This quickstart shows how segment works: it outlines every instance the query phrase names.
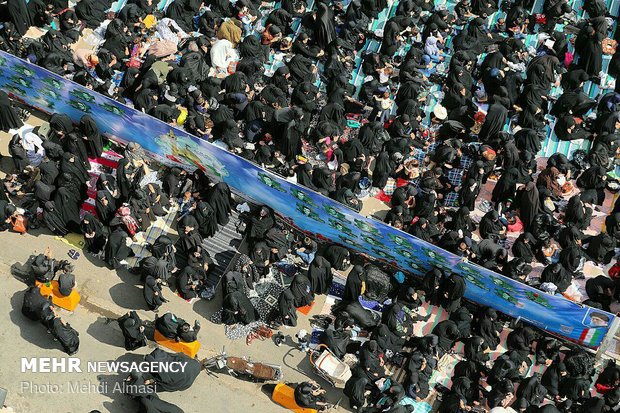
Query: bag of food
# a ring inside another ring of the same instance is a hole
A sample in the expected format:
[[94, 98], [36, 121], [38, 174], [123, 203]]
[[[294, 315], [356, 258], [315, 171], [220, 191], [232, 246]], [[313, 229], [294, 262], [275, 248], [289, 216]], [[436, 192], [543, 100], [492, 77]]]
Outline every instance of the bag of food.
[[617, 46], [617, 41], [613, 39], [607, 38], [602, 40], [602, 44], [603, 54], [610, 55], [611, 55], [615, 54]]

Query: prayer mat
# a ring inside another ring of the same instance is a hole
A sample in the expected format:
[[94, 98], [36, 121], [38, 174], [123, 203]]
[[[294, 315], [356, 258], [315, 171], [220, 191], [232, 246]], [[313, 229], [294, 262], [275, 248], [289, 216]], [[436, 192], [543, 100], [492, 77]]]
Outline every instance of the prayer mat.
[[64, 236], [65, 237], [55, 236], [54, 238], [63, 242], [71, 246], [79, 249], [83, 249], [85, 245], [84, 238], [82, 234], [70, 233]]
[[298, 311], [303, 314], [307, 316], [312, 309], [316, 302], [315, 300], [311, 305], [307, 305], [302, 307], [298, 307], [297, 310]]

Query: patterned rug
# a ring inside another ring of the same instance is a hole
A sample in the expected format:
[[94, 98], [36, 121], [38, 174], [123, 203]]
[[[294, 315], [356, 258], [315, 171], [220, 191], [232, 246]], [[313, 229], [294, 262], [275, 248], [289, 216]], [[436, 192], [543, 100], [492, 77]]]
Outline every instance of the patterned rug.
[[[274, 273], [255, 285], [254, 289], [250, 294], [250, 301], [259, 314], [259, 321], [245, 325], [238, 324], [225, 326], [225, 335], [228, 339], [233, 340], [244, 338], [257, 327], [264, 324], [269, 324], [274, 321], [277, 313], [278, 298], [284, 289], [283, 278], [273, 270]], [[221, 324], [221, 318], [222, 310], [219, 310], [212, 315], [210, 320], [214, 323]]]

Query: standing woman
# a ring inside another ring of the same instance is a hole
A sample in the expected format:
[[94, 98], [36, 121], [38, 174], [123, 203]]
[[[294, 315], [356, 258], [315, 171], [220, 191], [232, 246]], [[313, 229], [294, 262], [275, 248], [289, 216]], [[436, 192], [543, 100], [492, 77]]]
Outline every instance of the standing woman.
[[535, 216], [541, 212], [540, 199], [539, 192], [534, 182], [528, 182], [523, 190], [518, 195], [519, 216], [523, 224], [526, 231], [529, 231], [533, 225]]
[[21, 175], [27, 166], [30, 165], [30, 161], [27, 155], [27, 153], [22, 144], [22, 140], [19, 134], [15, 134], [12, 138], [8, 146], [9, 150], [9, 154], [11, 155], [15, 168], [16, 173]]
[[17, 129], [24, 125], [15, 110], [12, 106], [11, 102], [6, 92], [0, 90], [0, 130], [6, 132], [7, 132], [11, 129]]
[[92, 158], [96, 158], [100, 157], [103, 151], [103, 141], [99, 130], [93, 118], [89, 115], [84, 115], [80, 120], [79, 128], [86, 141], [86, 148], [88, 155]]
[[278, 310], [281, 321], [283, 325], [288, 326], [295, 327], [297, 324], [297, 311], [295, 307], [295, 297], [289, 287], [280, 294], [278, 301]]
[[351, 302], [358, 299], [358, 297], [364, 293], [365, 287], [365, 278], [366, 280], [365, 269], [361, 266], [356, 264], [349, 273], [347, 277], [342, 300], [346, 303], [347, 302]]
[[459, 308], [466, 289], [466, 285], [464, 279], [460, 275], [453, 273], [444, 282], [442, 286], [443, 294], [441, 301], [442, 306], [449, 314], [455, 311]]
[[605, 33], [598, 31], [590, 24], [583, 28], [579, 33], [575, 42], [575, 51], [578, 57], [578, 63], [579, 67], [592, 77], [598, 77], [602, 68], [602, 41], [605, 37]]
[[207, 201], [214, 210], [217, 221], [218, 224], [224, 226], [229, 222], [229, 218], [232, 208], [232, 200], [230, 188], [226, 183], [220, 182], [213, 186], [209, 192], [207, 197]]
[[326, 50], [329, 44], [336, 39], [336, 34], [333, 14], [325, 0], [320, 0], [317, 6], [317, 10], [315, 19], [314, 40], [321, 49]]
[[17, 32], [22, 36], [25, 34], [33, 23], [31, 18], [30, 13], [25, 0], [7, 0], [7, 10], [11, 20], [14, 25]]

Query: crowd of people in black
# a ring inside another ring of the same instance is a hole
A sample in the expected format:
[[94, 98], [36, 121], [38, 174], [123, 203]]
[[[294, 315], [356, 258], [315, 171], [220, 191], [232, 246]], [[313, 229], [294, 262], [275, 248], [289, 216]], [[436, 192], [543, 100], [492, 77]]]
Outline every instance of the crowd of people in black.
[[[580, 285], [586, 261], [602, 267], [614, 264], [620, 231], [620, 205], [610, 206], [603, 231], [585, 235], [617, 186], [615, 174], [620, 126], [620, 50], [613, 50], [618, 39], [617, 18], [602, 0], [586, 0], [578, 11], [565, 0], [544, 0], [541, 13], [533, 14], [534, 1], [467, 0], [440, 6], [429, 0], [355, 0], [348, 2], [285, 0], [278, 2], [173, 0], [163, 13], [152, 0], [130, 0], [116, 13], [110, 12], [111, 0], [81, 0], [72, 8], [66, 0], [9, 0], [1, 6], [0, 48], [233, 152], [261, 166], [359, 211], [364, 195], [391, 188], [390, 209], [384, 222], [473, 262], [554, 295]], [[590, 357], [580, 350], [560, 354], [560, 343], [519, 324], [508, 334], [505, 353], [492, 363], [486, 353], [499, 347], [503, 328], [494, 309], [475, 309], [463, 300], [466, 284], [462, 277], [433, 268], [420, 283], [403, 274], [387, 277], [382, 269], [370, 264], [352, 266], [342, 301], [320, 339], [337, 355], [356, 353], [360, 361], [345, 389], [353, 406], [371, 411], [406, 411], [405, 399], [422, 400], [428, 396], [430, 375], [458, 340], [464, 342], [464, 358], [455, 368], [451, 389], [444, 393], [439, 411], [448, 413], [498, 407], [530, 412], [614, 411], [620, 397], [618, 368], [611, 364], [598, 376], [597, 389], [603, 396], [589, 397], [594, 371]], [[188, 301], [205, 295], [205, 281], [213, 264], [203, 242], [228, 223], [234, 202], [227, 184], [214, 182], [201, 170], [162, 169], [156, 182], [148, 178], [154, 166], [138, 145], [128, 144], [114, 174], [101, 174], [96, 181], [96, 214], [79, 214], [87, 194], [91, 159], [101, 156], [107, 142], [90, 114], [75, 120], [60, 112], [49, 118], [50, 133], [14, 134], [8, 147], [16, 170], [6, 180], [0, 207], [3, 228], [26, 229], [24, 216], [61, 237], [73, 231], [84, 234], [87, 252], [100, 256], [111, 269], [121, 268], [134, 253], [130, 246], [158, 218], [177, 212], [177, 241], [165, 233], [147, 248], [151, 254], [136, 267], [144, 282], [144, 299], [155, 312], [167, 301], [162, 287], [173, 281], [179, 294]], [[331, 287], [333, 270], [346, 271], [356, 259], [346, 248], [299, 237], [278, 222], [273, 210], [259, 206], [248, 214], [243, 230], [249, 248], [224, 278], [222, 322], [247, 324], [260, 319], [248, 296], [256, 283], [289, 254], [297, 257], [298, 268], [290, 285], [278, 299], [279, 323], [295, 327], [298, 307], [309, 305]], [[615, 264], [608, 273], [587, 279], [585, 304], [607, 311], [618, 298]], [[77, 335], [53, 313], [53, 306], [41, 302], [32, 304], [48, 315], [39, 314], [69, 354], [77, 351]], [[441, 306], [451, 315], [424, 338], [413, 336], [413, 323], [428, 320], [419, 310], [423, 301]], [[0, 92], [0, 129], [16, 131], [24, 124], [6, 92]], [[537, 158], [550, 132], [559, 140], [588, 146], [567, 156], [560, 151], [543, 160]], [[188, 340], [200, 329], [168, 314], [168, 338]], [[390, 300], [380, 319], [358, 302], [360, 294]], [[386, 378], [384, 363], [404, 364], [407, 380], [402, 384]], [[95, 50], [75, 47], [86, 33], [100, 41]], [[124, 329], [140, 343], [139, 322], [130, 316]], [[354, 339], [359, 329], [372, 330], [371, 340], [359, 348]], [[370, 24], [392, 8], [382, 32], [370, 30]], [[532, 363], [547, 365], [542, 377], [525, 375]], [[73, 288], [70, 266], [64, 266], [63, 286]], [[48, 282], [59, 266], [37, 275]], [[17, 209], [10, 197], [29, 194]], [[54, 260], [42, 254], [37, 265], [42, 268]], [[32, 27], [44, 32], [40, 37], [25, 35]], [[479, 196], [494, 181], [488, 201]], [[475, 209], [485, 214], [477, 223]], [[508, 234], [519, 235], [510, 246]]]

